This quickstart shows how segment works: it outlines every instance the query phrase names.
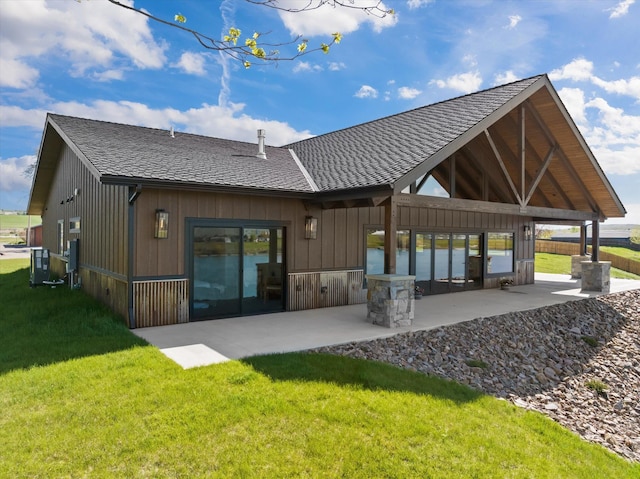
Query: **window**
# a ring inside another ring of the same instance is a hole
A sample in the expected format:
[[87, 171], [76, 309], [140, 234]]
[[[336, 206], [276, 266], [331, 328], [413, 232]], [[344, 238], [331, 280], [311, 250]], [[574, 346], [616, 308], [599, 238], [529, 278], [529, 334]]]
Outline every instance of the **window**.
[[[366, 274], [384, 274], [384, 254], [385, 234], [384, 230], [368, 229], [366, 233], [367, 242], [366, 249]], [[409, 274], [410, 233], [408, 230], [398, 230], [397, 235], [396, 266], [396, 274], [403, 275]]]
[[493, 233], [489, 232], [487, 238], [487, 253], [488, 257], [487, 266], [487, 273], [491, 274], [510, 273], [514, 272], [514, 233]]
[[75, 217], [70, 219], [69, 224], [69, 232], [72, 233], [79, 233], [80, 231], [80, 217]]
[[57, 232], [58, 242], [57, 253], [61, 255], [64, 254], [64, 220], [58, 220], [57, 227]]

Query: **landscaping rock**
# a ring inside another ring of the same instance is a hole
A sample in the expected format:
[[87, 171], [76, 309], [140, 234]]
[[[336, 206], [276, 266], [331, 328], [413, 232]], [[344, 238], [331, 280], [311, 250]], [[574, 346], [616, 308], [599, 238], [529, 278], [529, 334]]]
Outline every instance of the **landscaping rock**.
[[[404, 368], [454, 380], [500, 398], [506, 398], [517, 406], [539, 411], [588, 440], [602, 445], [630, 460], [640, 462], [640, 290], [628, 291], [531, 310], [478, 319], [432, 330], [403, 333], [385, 339], [321, 348], [313, 351], [387, 362]], [[597, 392], [586, 386], [589, 381], [604, 383], [606, 391]], [[468, 361], [482, 361], [487, 367], [469, 367]], [[595, 347], [584, 340], [585, 335], [597, 340]]]

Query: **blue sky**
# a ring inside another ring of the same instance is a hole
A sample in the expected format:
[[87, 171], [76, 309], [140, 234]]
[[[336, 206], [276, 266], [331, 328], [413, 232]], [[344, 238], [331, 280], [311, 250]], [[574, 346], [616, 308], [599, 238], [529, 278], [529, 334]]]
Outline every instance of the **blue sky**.
[[[308, 39], [310, 48], [329, 41], [333, 32], [341, 32], [344, 38], [325, 55], [319, 52], [269, 66], [253, 65], [248, 71], [239, 62], [217, 52], [205, 50], [192, 36], [100, 0], [1, 0], [0, 5], [0, 209], [26, 209], [31, 181], [22, 174], [25, 168], [35, 161], [47, 112], [169, 129], [245, 141], [256, 141], [256, 129], [267, 129], [267, 144], [277, 146], [529, 76], [546, 72], [628, 211], [627, 219], [614, 221], [640, 224], [640, 4], [633, 0], [539, 0], [533, 1], [449, 0], [388, 0], [382, 6], [396, 10], [396, 15], [379, 18], [356, 10], [326, 7], [302, 14], [286, 14], [238, 0], [122, 0], [170, 21], [179, 12], [187, 18], [186, 26], [220, 39], [232, 25], [242, 31], [241, 41], [255, 31], [271, 34], [261, 37], [273, 43], [287, 42], [300, 33]], [[354, 0], [359, 4], [373, 4], [373, 0]], [[281, 47], [281, 55], [286, 55], [291, 47]], [[294, 5], [302, 0], [281, 0]]]

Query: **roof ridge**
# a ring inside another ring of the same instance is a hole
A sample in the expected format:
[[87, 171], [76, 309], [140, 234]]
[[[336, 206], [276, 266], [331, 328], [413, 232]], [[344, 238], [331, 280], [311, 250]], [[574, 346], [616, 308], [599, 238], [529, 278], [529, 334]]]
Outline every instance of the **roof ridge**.
[[[56, 113], [48, 112], [47, 116], [52, 118], [55, 122], [56, 117], [74, 120], [79, 120], [111, 125], [122, 127], [135, 128], [153, 131], [170, 133], [171, 129], [158, 128], [139, 125], [135, 125], [127, 123], [121, 123], [112, 121], [100, 120], [89, 118], [58, 114]], [[230, 139], [217, 136], [213, 136], [186, 132], [174, 129], [174, 134], [184, 135], [199, 138], [219, 140], [241, 144], [250, 145], [256, 145], [257, 142]], [[264, 145], [267, 148], [288, 149], [284, 146]]]
[[328, 132], [315, 136], [284, 145], [282, 147], [290, 147], [297, 144], [303, 143], [310, 140], [319, 138], [355, 128], [385, 120], [423, 109], [458, 100], [464, 98], [488, 92], [494, 90], [507, 87], [519, 83], [538, 79], [548, 75], [545, 73], [517, 80], [470, 93], [432, 103], [382, 117]]

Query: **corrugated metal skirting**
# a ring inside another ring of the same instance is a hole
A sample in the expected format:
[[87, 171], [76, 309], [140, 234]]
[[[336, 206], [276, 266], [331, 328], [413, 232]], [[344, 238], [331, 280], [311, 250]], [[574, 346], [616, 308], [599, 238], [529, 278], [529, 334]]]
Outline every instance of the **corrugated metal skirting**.
[[360, 304], [366, 302], [366, 292], [363, 288], [364, 270], [349, 270], [347, 271], [313, 272], [303, 273], [289, 273], [288, 278], [289, 303], [288, 310], [293, 311], [354, 304]]
[[166, 325], [189, 322], [189, 288], [187, 279], [171, 280], [141, 281], [133, 283], [134, 305], [134, 313], [137, 328]]

